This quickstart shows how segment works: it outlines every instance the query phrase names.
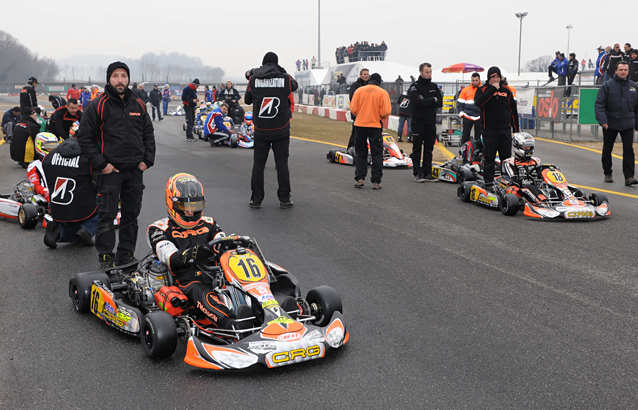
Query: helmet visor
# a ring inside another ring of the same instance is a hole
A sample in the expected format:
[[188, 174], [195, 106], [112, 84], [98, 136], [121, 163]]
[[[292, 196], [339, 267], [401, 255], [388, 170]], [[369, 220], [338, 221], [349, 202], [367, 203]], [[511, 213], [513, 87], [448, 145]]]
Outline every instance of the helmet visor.
[[48, 152], [55, 148], [55, 147], [59, 145], [60, 144], [56, 141], [49, 141], [42, 143], [41, 146], [44, 151]]
[[173, 198], [173, 206], [175, 210], [183, 212], [195, 212], [195, 213], [203, 211], [205, 205], [205, 201], [204, 197], [186, 197], [184, 198]]

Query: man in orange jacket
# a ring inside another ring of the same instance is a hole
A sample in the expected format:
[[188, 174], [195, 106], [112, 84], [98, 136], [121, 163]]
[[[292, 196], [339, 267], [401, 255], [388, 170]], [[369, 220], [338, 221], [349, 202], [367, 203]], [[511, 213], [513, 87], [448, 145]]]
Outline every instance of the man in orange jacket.
[[360, 188], [364, 186], [364, 182], [367, 172], [368, 141], [370, 146], [372, 161], [371, 181], [373, 185], [373, 189], [377, 190], [381, 188], [381, 183], [383, 163], [382, 120], [388, 117], [391, 112], [391, 103], [388, 93], [379, 86], [382, 80], [378, 73], [374, 73], [370, 77], [367, 85], [357, 89], [350, 104], [350, 111], [356, 118], [354, 123], [355, 131], [355, 148], [356, 154], [355, 167], [355, 187]]
[[460, 113], [459, 115], [462, 119], [463, 126], [462, 145], [466, 142], [470, 141], [470, 135], [472, 127], [474, 127], [474, 140], [479, 140], [481, 135], [482, 129], [480, 118], [480, 110], [474, 103], [474, 98], [477, 88], [481, 87], [480, 75], [476, 72], [472, 74], [471, 80], [471, 84], [463, 89], [459, 95], [457, 102]]

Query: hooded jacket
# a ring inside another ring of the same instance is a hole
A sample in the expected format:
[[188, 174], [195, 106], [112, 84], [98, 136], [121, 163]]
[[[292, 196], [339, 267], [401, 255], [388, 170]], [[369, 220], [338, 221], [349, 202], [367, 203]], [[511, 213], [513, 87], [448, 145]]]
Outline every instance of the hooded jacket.
[[620, 61], [624, 60], [624, 56], [625, 56], [624, 52], [612, 49], [607, 55], [604, 63], [603, 72], [606, 72], [609, 76], [614, 76], [616, 69], [616, 64]]
[[182, 101], [185, 108], [194, 109], [196, 105], [194, 101], [197, 97], [197, 93], [196, 91], [197, 87], [191, 83], [184, 88], [182, 92]]
[[594, 75], [596, 77], [601, 76], [605, 73], [602, 70], [602, 65], [604, 62], [600, 60], [602, 60], [606, 53], [602, 50], [598, 55], [596, 62], [595, 70]]
[[53, 149], [43, 160], [42, 166], [45, 174], [50, 197], [49, 207], [53, 220], [60, 222], [76, 222], [85, 220], [94, 215], [97, 209], [96, 196], [96, 191], [92, 184], [92, 169], [88, 158], [83, 154], [77, 139], [69, 138]]
[[249, 80], [248, 88], [244, 97], [246, 104], [253, 104], [255, 137], [268, 136], [278, 136], [288, 134], [294, 106], [293, 92], [297, 90], [298, 84], [282, 67], [274, 63], [268, 63], [254, 70]]
[[356, 118], [353, 124], [358, 127], [382, 128], [381, 120], [387, 118], [391, 112], [391, 103], [388, 93], [383, 89], [379, 85], [376, 81], [369, 81], [367, 85], [361, 87], [356, 91], [350, 104], [350, 109]]
[[82, 118], [78, 141], [84, 155], [86, 155], [95, 169], [101, 171], [110, 163], [119, 170], [134, 169], [143, 161], [149, 169], [153, 164], [156, 150], [153, 125], [144, 102], [137, 98], [127, 87], [123, 99], [107, 85], [104, 93], [94, 100], [86, 107]]
[[38, 107], [36, 92], [35, 88], [31, 84], [27, 84], [21, 89], [19, 98], [20, 104], [21, 114], [27, 117], [32, 108]]
[[52, 115], [49, 124], [49, 130], [61, 140], [69, 139], [69, 132], [75, 121], [81, 121], [82, 111], [78, 110], [75, 115], [71, 115], [68, 111], [67, 106], [62, 106], [55, 111]]
[[149, 95], [150, 103], [153, 105], [159, 105], [162, 100], [162, 92], [158, 89], [154, 89], [152, 90], [151, 90]]
[[480, 86], [480, 83], [478, 87], [471, 85], [464, 88], [459, 95], [457, 102], [458, 102], [458, 108], [460, 112], [460, 116], [468, 119], [472, 121], [476, 121], [480, 119], [480, 109], [476, 105], [474, 99], [477, 90]]
[[[229, 104], [231, 107], [237, 104], [241, 97], [238, 91], [232, 86], [230, 90], [225, 86], [217, 95], [217, 100]], [[236, 100], [233, 104], [232, 100]], [[212, 97], [212, 92], [211, 95]]]
[[517, 108], [517, 104], [512, 94], [511, 90], [504, 85], [501, 80], [499, 89], [487, 83], [484, 84], [476, 90], [474, 101], [477, 107], [481, 108], [481, 117], [483, 129], [488, 129], [511, 128], [515, 133], [519, 131], [519, 124]]
[[34, 119], [27, 115], [24, 115], [19, 121], [13, 129], [13, 134], [12, 141], [10, 145], [10, 153], [11, 157], [14, 161], [28, 163], [35, 159], [35, 147], [34, 143], [37, 135], [40, 131], [40, 125]]
[[638, 129], [638, 124], [635, 122], [638, 117], [638, 85], [627, 77], [624, 81], [614, 74], [613, 78], [605, 83], [599, 88], [595, 104], [595, 115], [599, 124], [608, 124], [609, 128], [622, 131], [628, 129]]
[[427, 125], [436, 124], [436, 109], [442, 107], [443, 103], [443, 96], [436, 83], [432, 82], [431, 79], [426, 79], [420, 76], [415, 83], [411, 84], [408, 93], [412, 110], [412, 124], [425, 124]]

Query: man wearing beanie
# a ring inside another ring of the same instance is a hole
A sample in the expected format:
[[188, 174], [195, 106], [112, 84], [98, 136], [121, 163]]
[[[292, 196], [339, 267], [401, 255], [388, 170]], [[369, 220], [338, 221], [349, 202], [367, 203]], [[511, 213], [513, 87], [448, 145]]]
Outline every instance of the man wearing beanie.
[[[412, 119], [412, 134], [413, 150], [411, 156], [413, 163], [413, 173], [415, 181], [420, 183], [425, 182], [438, 182], [438, 178], [434, 178], [431, 174], [432, 166], [432, 153], [437, 136], [436, 123], [436, 112], [437, 108], [441, 108], [443, 103], [443, 96], [436, 83], [431, 81], [432, 73], [432, 66], [428, 63], [422, 63], [419, 67], [420, 75], [417, 81], [410, 86], [408, 93], [413, 112]], [[423, 148], [423, 165], [421, 168], [421, 154]]]
[[[78, 140], [82, 153], [88, 157], [94, 172], [98, 173], [95, 179], [97, 186], [98, 223], [95, 244], [96, 249], [99, 253], [100, 269], [105, 269], [135, 261], [134, 253], [137, 240], [138, 226], [137, 218], [141, 209], [143, 189], [143, 172], [153, 165], [156, 150], [153, 126], [145, 104], [137, 98], [128, 87], [130, 80], [130, 72], [127, 65], [119, 61], [111, 64], [107, 70], [107, 83], [102, 94], [88, 104], [83, 115]], [[118, 211], [118, 204], [121, 204], [121, 219], [117, 252], [113, 253], [116, 236], [113, 223]]]
[[356, 154], [355, 167], [355, 186], [362, 189], [367, 171], [367, 165], [368, 143], [369, 141], [372, 160], [371, 181], [375, 190], [380, 189], [383, 172], [383, 157], [382, 124], [381, 120], [387, 118], [391, 112], [391, 103], [388, 93], [380, 87], [382, 80], [377, 72], [370, 76], [366, 85], [357, 89], [350, 104], [350, 110], [356, 118], [354, 122], [355, 132], [355, 150]]
[[481, 118], [483, 129], [482, 135], [485, 155], [484, 164], [484, 178], [486, 187], [491, 189], [494, 183], [495, 161], [497, 150], [501, 162], [510, 157], [512, 142], [511, 132], [519, 133], [519, 122], [516, 102], [509, 88], [504, 85], [499, 67], [491, 67], [488, 71], [488, 81], [477, 89], [474, 99], [475, 105], [481, 109]]
[[278, 56], [272, 52], [268, 52], [263, 59], [262, 66], [248, 72], [249, 82], [244, 99], [247, 104], [253, 104], [254, 138], [254, 156], [251, 183], [252, 195], [249, 204], [252, 208], [260, 208], [265, 195], [264, 188], [264, 169], [271, 147], [273, 151], [276, 167], [279, 187], [277, 193], [280, 203], [280, 208], [284, 209], [294, 206], [290, 196], [291, 189], [288, 165], [290, 134], [290, 122], [294, 108], [293, 92], [297, 90], [298, 84], [278, 63]]
[[195, 111], [198, 101], [197, 95], [196, 91], [200, 84], [197, 78], [183, 89], [182, 94], [182, 99], [184, 107], [185, 112], [186, 130], [186, 137], [187, 141], [193, 142], [197, 140], [193, 136], [193, 129], [195, 118]]

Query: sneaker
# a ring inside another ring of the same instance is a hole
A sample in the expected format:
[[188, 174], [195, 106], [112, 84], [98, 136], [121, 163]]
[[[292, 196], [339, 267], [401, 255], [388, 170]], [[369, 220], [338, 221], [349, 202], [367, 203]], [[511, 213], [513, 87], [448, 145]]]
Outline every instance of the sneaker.
[[407, 140], [408, 143], [411, 143], [412, 141], [412, 136], [410, 135], [408, 135]]
[[613, 183], [613, 179], [612, 174], [606, 174], [604, 177], [604, 182], [609, 183]]
[[628, 186], [634, 185], [638, 184], [638, 180], [636, 178], [632, 177], [625, 179], [625, 185]]
[[134, 252], [128, 252], [122, 255], [116, 256], [115, 265], [118, 266], [126, 265], [132, 263], [139, 261], [134, 257]]
[[403, 142], [403, 140], [401, 136], [399, 136], [397, 140], [399, 142]]
[[556, 80], [555, 79], [554, 77], [550, 77], [548, 81], [548, 83]]
[[373, 185], [372, 189], [374, 190], [378, 190], [382, 188], [380, 183], [374, 183], [371, 185]]
[[76, 233], [77, 236], [82, 239], [83, 242], [88, 246], [94, 246], [94, 241], [90, 232], [84, 227], [80, 227]]
[[364, 186], [364, 181], [363, 179], [359, 179], [358, 181], [357, 179], [354, 185], [354, 187], [359, 188], [365, 187]]
[[439, 180], [438, 178], [434, 178], [431, 174], [427, 174], [423, 179], [424, 180], [419, 182], [438, 182]]
[[286, 201], [280, 201], [280, 208], [283, 209], [292, 208], [294, 205], [293, 201], [289, 199]]
[[261, 206], [261, 202], [258, 202], [251, 198], [249, 202], [249, 206], [252, 208], [259, 209]]
[[113, 259], [113, 255], [111, 254], [101, 254], [99, 255], [100, 265], [100, 270], [104, 270], [109, 269], [114, 267]]
[[425, 180], [423, 174], [424, 173], [419, 173], [415, 175], [414, 176], [414, 180], [419, 183], [421, 183], [425, 182]]
[[58, 223], [54, 221], [47, 218], [47, 222], [46, 231], [44, 237], [44, 244], [48, 247], [52, 249], [57, 249], [57, 241], [60, 236], [60, 231]]
[[165, 118], [161, 117], [163, 118], [159, 118], [159, 121], [161, 121]]

